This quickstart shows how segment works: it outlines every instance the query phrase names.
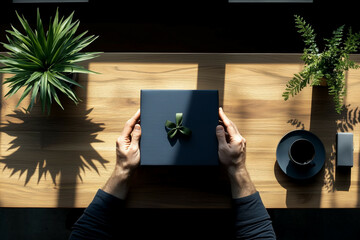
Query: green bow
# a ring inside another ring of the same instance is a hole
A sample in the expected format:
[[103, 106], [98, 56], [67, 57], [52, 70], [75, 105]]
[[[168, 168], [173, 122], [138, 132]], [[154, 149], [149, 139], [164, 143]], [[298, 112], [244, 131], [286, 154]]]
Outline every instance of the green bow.
[[169, 129], [168, 133], [167, 133], [169, 138], [171, 139], [179, 132], [184, 135], [186, 136], [190, 136], [191, 135], [191, 131], [189, 128], [182, 126], [183, 117], [183, 113], [176, 113], [176, 124], [168, 120], [166, 120], [165, 125], [167, 129]]

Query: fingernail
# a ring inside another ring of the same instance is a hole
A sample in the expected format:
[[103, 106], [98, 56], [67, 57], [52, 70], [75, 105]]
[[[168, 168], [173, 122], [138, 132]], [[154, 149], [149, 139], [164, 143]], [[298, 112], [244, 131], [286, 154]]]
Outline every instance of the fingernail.
[[216, 128], [216, 131], [219, 132], [223, 131], [223, 127], [220, 125], [219, 124]]
[[224, 108], [220, 107], [220, 110], [223, 111], [223, 109]]
[[140, 130], [140, 125], [138, 124], [136, 124], [135, 127], [136, 130]]

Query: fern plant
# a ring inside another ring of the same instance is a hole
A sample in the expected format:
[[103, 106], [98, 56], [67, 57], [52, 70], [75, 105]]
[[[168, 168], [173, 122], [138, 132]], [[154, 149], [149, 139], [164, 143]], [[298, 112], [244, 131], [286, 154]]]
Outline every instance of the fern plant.
[[50, 19], [48, 30], [45, 32], [38, 8], [37, 15], [36, 29], [33, 31], [24, 16], [20, 16], [16, 11], [16, 14], [25, 32], [24, 34], [12, 26], [12, 30], [5, 31], [11, 36], [6, 36], [9, 43], [1, 43], [9, 51], [6, 56], [0, 56], [0, 61], [4, 66], [0, 68], [0, 72], [13, 74], [13, 77], [7, 78], [4, 82], [10, 89], [4, 97], [11, 97], [22, 88], [24, 89], [16, 107], [21, 103], [26, 96], [30, 95], [30, 102], [27, 108], [27, 112], [32, 109], [35, 102], [40, 101], [43, 113], [47, 109], [48, 114], [50, 113], [51, 103], [56, 102], [63, 110], [63, 107], [59, 99], [58, 93], [64, 94], [76, 104], [80, 102], [71, 85], [81, 86], [68, 75], [72, 73], [95, 73], [75, 63], [79, 62], [97, 57], [96, 52], [86, 53], [80, 51], [95, 40], [98, 36], [92, 36], [84, 37], [87, 31], [75, 36], [75, 34], [80, 24], [79, 20], [73, 21], [74, 12], [66, 18], [59, 18], [59, 13], [57, 9], [54, 19]]
[[297, 30], [302, 36], [305, 46], [301, 59], [304, 61], [304, 69], [295, 75], [286, 85], [286, 89], [282, 96], [286, 101], [291, 96], [293, 97], [308, 85], [315, 86], [320, 85], [322, 80], [325, 80], [328, 86], [329, 94], [333, 96], [336, 112], [340, 114], [343, 106], [344, 96], [346, 95], [345, 76], [345, 72], [351, 69], [358, 69], [360, 66], [349, 58], [349, 54], [357, 52], [360, 44], [360, 33], [352, 33], [351, 27], [344, 37], [344, 25], [337, 28], [329, 39], [324, 39], [325, 43], [324, 49], [320, 52], [315, 39], [316, 35], [314, 30], [311, 25], [306, 22], [301, 16], [295, 15], [295, 21]]

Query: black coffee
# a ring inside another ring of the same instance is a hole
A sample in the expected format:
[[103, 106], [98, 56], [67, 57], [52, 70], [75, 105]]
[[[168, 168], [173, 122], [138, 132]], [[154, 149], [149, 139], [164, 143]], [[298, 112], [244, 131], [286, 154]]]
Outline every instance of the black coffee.
[[309, 162], [313, 159], [315, 152], [315, 150], [313, 144], [307, 140], [303, 139], [302, 139], [295, 141], [292, 145], [290, 149], [290, 158], [291, 156], [294, 162], [301, 164], [305, 164]]

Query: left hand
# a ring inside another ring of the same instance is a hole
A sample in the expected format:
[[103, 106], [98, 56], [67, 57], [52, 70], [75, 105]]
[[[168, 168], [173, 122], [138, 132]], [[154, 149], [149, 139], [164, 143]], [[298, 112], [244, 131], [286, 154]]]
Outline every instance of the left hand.
[[116, 163], [115, 168], [112, 174], [102, 189], [104, 191], [120, 199], [125, 199], [126, 195], [127, 195], [129, 178], [130, 178], [134, 170], [139, 165], [140, 161], [140, 154], [139, 143], [141, 135], [141, 128], [139, 124], [140, 114], [140, 110], [138, 110], [126, 123], [124, 128], [121, 134], [118, 138], [116, 142]]
[[130, 171], [130, 172], [138, 166], [140, 162], [140, 154], [139, 143], [141, 135], [141, 127], [138, 123], [140, 118], [140, 110], [138, 110], [126, 123], [124, 128], [121, 134], [118, 138], [116, 142], [116, 154], [117, 156], [116, 167], [120, 168], [125, 171]]

